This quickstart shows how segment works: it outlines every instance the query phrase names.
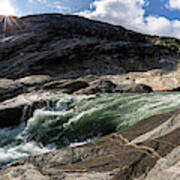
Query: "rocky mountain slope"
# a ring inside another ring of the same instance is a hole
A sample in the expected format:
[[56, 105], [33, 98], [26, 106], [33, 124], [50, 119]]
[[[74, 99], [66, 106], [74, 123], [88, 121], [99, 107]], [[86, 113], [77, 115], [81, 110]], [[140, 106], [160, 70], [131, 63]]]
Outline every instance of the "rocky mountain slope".
[[[33, 117], [36, 109], [51, 108], [54, 96], [63, 93], [83, 98], [87, 95], [97, 95], [107, 93], [144, 93], [150, 105], [141, 103], [137, 107], [151, 111], [162, 105], [162, 111], [154, 113], [131, 127], [119, 132], [108, 135], [115, 130], [109, 126], [108, 132], [104, 130], [102, 134], [106, 136], [94, 142], [77, 147], [64, 149], [40, 155], [30, 157], [12, 164], [0, 171], [0, 180], [41, 180], [76, 179], [80, 180], [91, 179], [103, 180], [107, 179], [138, 180], [179, 180], [179, 128], [180, 112], [177, 108], [179, 104], [175, 97], [180, 97], [172, 91], [179, 91], [180, 87], [180, 41], [174, 38], [150, 36], [127, 30], [123, 27], [90, 20], [78, 16], [55, 14], [44, 14], [40, 15], [33, 15], [20, 18], [14, 17], [0, 17], [0, 138], [0, 142], [5, 137], [1, 135], [1, 130], [11, 130], [23, 123], [27, 124], [29, 119]], [[123, 112], [126, 118], [131, 116], [125, 114], [127, 108], [131, 112], [130, 104], [146, 100], [137, 98], [135, 94], [129, 101], [121, 100], [116, 104], [119, 98], [108, 101], [113, 104], [107, 106], [103, 113], [109, 117], [106, 112], [120, 108], [122, 104], [128, 107], [120, 110], [116, 116], [121, 117]], [[173, 97], [165, 96], [161, 99], [156, 92], [154, 98], [147, 94], [154, 91], [171, 91]], [[104, 98], [94, 105], [90, 117], [96, 108], [109, 98]], [[71, 104], [70, 108], [77, 110], [72, 102], [67, 101], [64, 105]], [[87, 117], [85, 110], [78, 118]], [[100, 111], [96, 114], [101, 120]], [[64, 113], [62, 121], [66, 121]], [[4, 152], [0, 146], [0, 153]], [[131, 113], [136, 114], [137, 109]], [[6, 150], [7, 154], [12, 152]], [[172, 102], [167, 101], [172, 98]], [[65, 111], [69, 108], [65, 106]]]
[[[153, 37], [129, 31], [119, 26], [114, 26], [107, 24], [90, 20], [80, 17], [67, 15], [53, 14], [46, 14], [42, 15], [34, 15], [20, 18], [12, 17], [1, 17], [0, 28], [1, 33], [0, 40], [0, 78], [6, 78], [15, 79], [33, 75], [50, 75], [54, 80], [71, 79], [93, 75], [100, 77], [108, 75], [120, 75], [115, 77], [122, 83], [126, 84], [132, 81], [141, 82], [149, 86], [154, 90], [167, 90], [178, 89], [180, 85], [179, 82], [179, 40], [168, 38]], [[135, 75], [127, 74], [128, 72], [146, 72], [149, 71], [149, 75], [140, 73], [135, 73]], [[153, 84], [152, 81], [160, 83], [159, 88], [156, 87], [157, 83]], [[125, 73], [127, 76], [120, 76]], [[144, 75], [146, 80], [142, 79]], [[161, 79], [165, 81], [162, 83]], [[115, 83], [119, 81], [112, 81]], [[166, 81], [168, 76], [168, 82]]]
[[2, 34], [5, 38], [1, 39], [0, 55], [1, 64], [0, 68], [1, 72], [1, 77], [21, 77], [26, 75], [48, 73], [51, 75], [58, 77], [75, 77], [90, 74], [97, 74], [97, 75], [122, 73], [136, 71], [145, 71], [155, 69], [162, 69], [173, 70], [177, 68], [179, 47], [177, 45], [175, 40], [171, 47], [171, 40], [170, 45], [157, 40], [153, 37], [150, 37], [127, 30], [119, 26], [114, 26], [107, 24], [88, 20], [81, 17], [60, 15], [55, 14], [53, 15], [39, 15], [29, 16], [18, 19], [12, 17], [7, 20], [2, 21], [0, 27], [1, 31], [5, 25], [6, 29]]

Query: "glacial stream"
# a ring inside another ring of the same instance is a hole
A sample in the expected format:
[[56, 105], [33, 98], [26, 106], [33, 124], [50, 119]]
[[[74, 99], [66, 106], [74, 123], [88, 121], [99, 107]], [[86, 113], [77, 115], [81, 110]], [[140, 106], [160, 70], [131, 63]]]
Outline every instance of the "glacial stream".
[[93, 95], [89, 96], [81, 95], [83, 96], [58, 95], [56, 99], [49, 103], [42, 109], [37, 109], [27, 123], [14, 128], [10, 128], [0, 129], [0, 165], [2, 166], [6, 164], [25, 157], [31, 155], [39, 154], [64, 147], [67, 147], [85, 143], [112, 132], [119, 131], [132, 125], [141, 120], [150, 116], [172, 110], [180, 107], [180, 93], [176, 92], [172, 93], [162, 93], [140, 94], [106, 94], [98, 96]]

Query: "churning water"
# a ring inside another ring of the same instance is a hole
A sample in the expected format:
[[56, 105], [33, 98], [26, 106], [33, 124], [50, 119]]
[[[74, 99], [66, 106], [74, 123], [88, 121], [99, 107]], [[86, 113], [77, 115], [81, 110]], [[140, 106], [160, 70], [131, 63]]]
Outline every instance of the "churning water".
[[152, 115], [178, 108], [180, 105], [180, 93], [174, 93], [163, 93], [141, 94], [106, 94], [98, 96], [79, 96], [61, 95], [48, 105], [42, 109], [37, 109], [34, 113], [33, 117], [28, 120], [27, 124], [22, 124], [15, 128], [10, 128], [0, 129], [0, 165], [3, 165], [18, 159], [31, 155], [47, 152], [58, 148], [70, 146], [83, 143], [115, 131], [119, 131], [130, 126], [139, 121]]

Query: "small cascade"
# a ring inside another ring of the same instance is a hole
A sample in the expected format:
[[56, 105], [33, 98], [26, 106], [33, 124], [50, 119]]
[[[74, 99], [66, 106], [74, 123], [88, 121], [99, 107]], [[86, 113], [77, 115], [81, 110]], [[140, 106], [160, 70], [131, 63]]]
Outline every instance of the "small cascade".
[[21, 119], [21, 123], [25, 123], [30, 116], [31, 118], [32, 110], [32, 106], [29, 105], [25, 105], [23, 109], [23, 113]]

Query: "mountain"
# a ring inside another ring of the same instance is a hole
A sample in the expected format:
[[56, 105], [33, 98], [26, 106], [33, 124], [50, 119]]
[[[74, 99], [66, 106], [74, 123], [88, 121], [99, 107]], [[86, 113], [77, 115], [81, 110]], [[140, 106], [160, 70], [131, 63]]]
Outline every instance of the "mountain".
[[0, 42], [0, 64], [1, 78], [13, 78], [13, 79], [30, 75], [47, 74], [59, 78], [75, 78], [88, 75], [107, 75], [111, 74], [116, 75], [131, 72], [143, 72], [154, 69], [160, 69], [172, 71], [177, 69], [177, 67], [179, 56], [179, 47], [180, 41], [175, 39], [170, 39], [153, 37], [127, 30], [120, 26], [115, 26], [108, 24], [89, 20], [78, 16], [55, 14], [44, 14], [42, 15], [33, 15], [20, 18], [12, 17], [0, 17], [3, 19], [0, 24], [1, 37]]

